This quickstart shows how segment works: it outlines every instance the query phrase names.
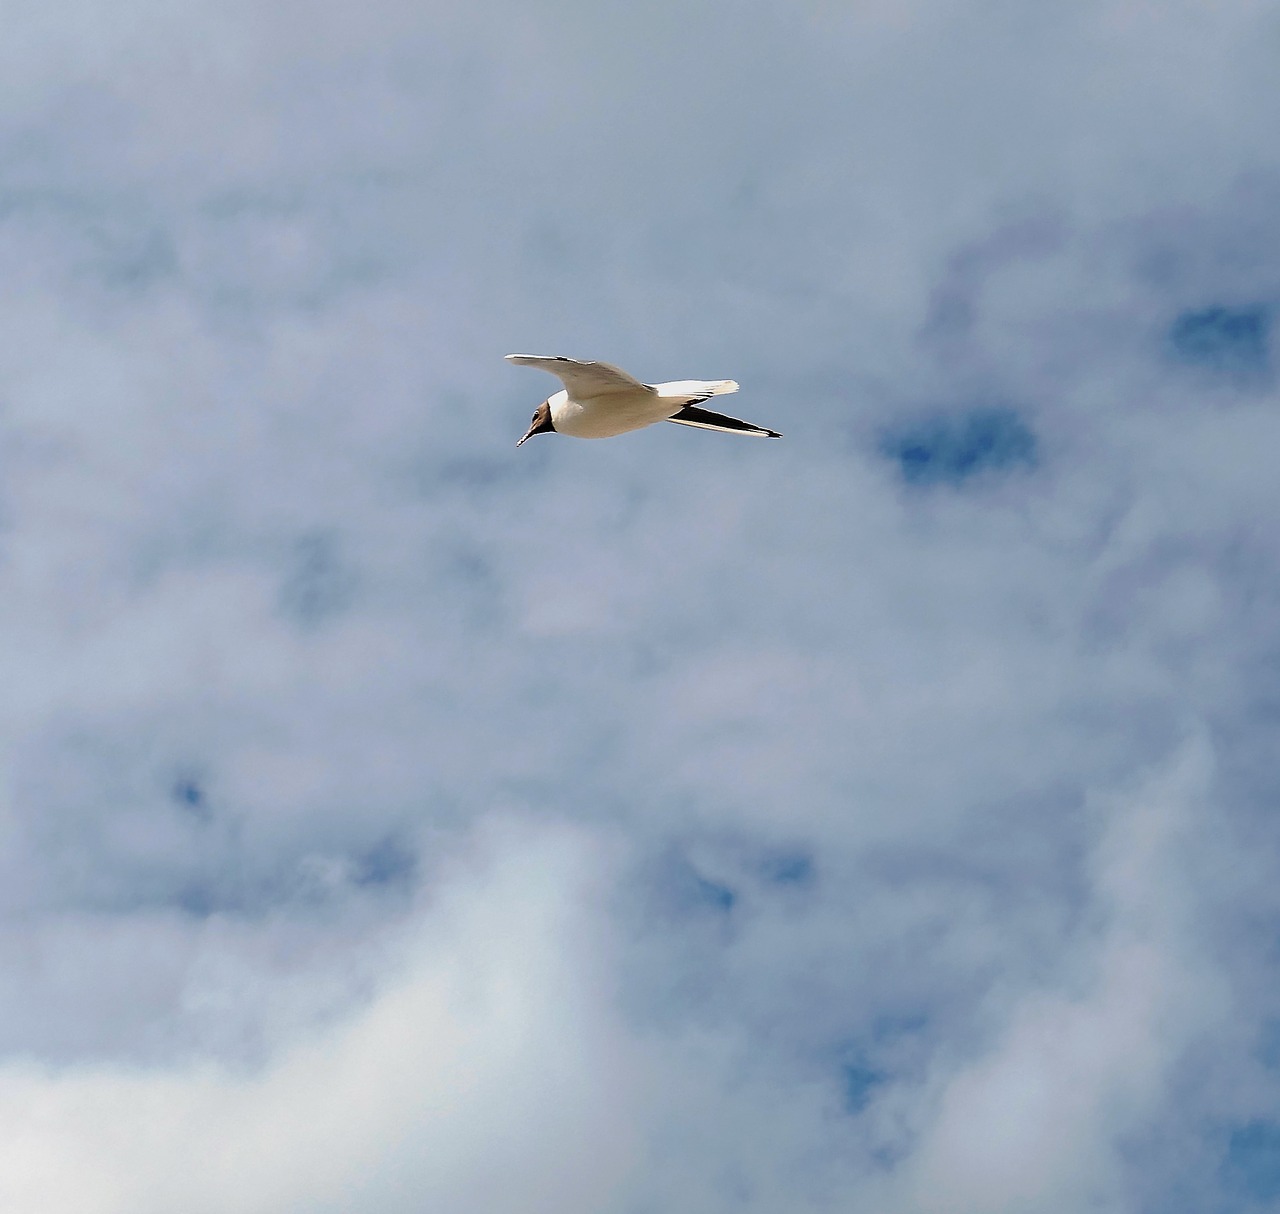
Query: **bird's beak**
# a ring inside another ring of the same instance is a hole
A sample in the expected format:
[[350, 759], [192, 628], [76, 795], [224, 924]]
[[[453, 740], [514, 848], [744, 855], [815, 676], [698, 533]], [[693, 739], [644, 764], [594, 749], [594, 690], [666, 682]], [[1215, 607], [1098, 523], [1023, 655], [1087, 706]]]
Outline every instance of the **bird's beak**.
[[528, 431], [516, 444], [517, 448], [529, 439], [536, 431], [536, 424], [530, 427]]

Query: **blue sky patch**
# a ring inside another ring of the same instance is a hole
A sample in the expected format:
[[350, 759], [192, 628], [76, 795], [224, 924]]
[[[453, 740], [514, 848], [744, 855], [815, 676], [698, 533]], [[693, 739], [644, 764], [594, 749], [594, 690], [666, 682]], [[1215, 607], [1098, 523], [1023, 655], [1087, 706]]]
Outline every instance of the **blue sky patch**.
[[874, 1089], [884, 1082], [885, 1076], [861, 1062], [853, 1061], [843, 1064], [840, 1074], [843, 1106], [846, 1112], [853, 1114], [861, 1113], [869, 1103]]
[[658, 888], [668, 909], [682, 915], [711, 912], [718, 914], [727, 914], [732, 911], [739, 899], [738, 892], [726, 883], [704, 874], [685, 856], [673, 855], [661, 864], [658, 875]]
[[183, 913], [193, 918], [202, 919], [209, 917], [219, 908], [219, 903], [213, 892], [203, 884], [195, 884], [178, 891], [175, 900], [177, 905]]
[[813, 883], [815, 875], [815, 866], [812, 858], [808, 853], [801, 851], [779, 851], [765, 856], [760, 865], [760, 871], [765, 880], [773, 884], [791, 886], [807, 886]]
[[181, 810], [202, 822], [208, 822], [213, 816], [207, 792], [203, 784], [195, 775], [181, 775], [173, 781], [170, 790], [170, 796], [174, 804]]
[[341, 559], [335, 537], [324, 531], [303, 536], [296, 544], [291, 563], [281, 590], [280, 599], [285, 612], [303, 625], [316, 625], [341, 612], [350, 603], [354, 579]]
[[1280, 1070], [1280, 1019], [1268, 1019], [1261, 1026], [1257, 1050], [1258, 1057], [1262, 1064], [1269, 1069]]
[[417, 860], [415, 854], [394, 837], [389, 836], [380, 841], [358, 858], [354, 874], [355, 884], [362, 886], [384, 886], [407, 883], [412, 880], [417, 870]]
[[1270, 1201], [1280, 1198], [1280, 1125], [1271, 1122], [1255, 1121], [1237, 1129], [1230, 1135], [1224, 1169], [1228, 1178], [1251, 1198], [1260, 1201]]
[[205, 805], [205, 795], [200, 785], [194, 778], [181, 778], [175, 782], [172, 791], [173, 797], [178, 802], [193, 809]]
[[1168, 340], [1175, 357], [1184, 363], [1197, 365], [1219, 374], [1230, 376], [1254, 376], [1264, 374], [1270, 367], [1270, 317], [1268, 309], [1260, 304], [1244, 307], [1215, 306], [1182, 312], [1170, 326]]
[[728, 886], [708, 879], [695, 872], [690, 873], [692, 879], [689, 889], [695, 903], [726, 913], [730, 911], [737, 902], [737, 895], [733, 889]]
[[953, 416], [934, 417], [890, 431], [881, 439], [880, 452], [899, 465], [903, 479], [909, 483], [923, 485], [945, 484], [960, 485], [979, 473], [1035, 466], [1037, 455], [1037, 441], [1034, 433], [1015, 410], [1004, 408], [987, 408]]

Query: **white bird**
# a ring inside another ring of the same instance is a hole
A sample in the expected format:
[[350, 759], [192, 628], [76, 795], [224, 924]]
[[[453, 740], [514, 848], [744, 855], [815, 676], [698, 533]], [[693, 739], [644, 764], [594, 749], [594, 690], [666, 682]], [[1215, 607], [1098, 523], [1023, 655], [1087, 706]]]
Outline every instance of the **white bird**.
[[738, 391], [738, 383], [731, 380], [708, 381], [686, 380], [647, 385], [608, 363], [576, 360], [565, 357], [507, 354], [507, 362], [540, 368], [557, 376], [565, 386], [537, 407], [528, 432], [517, 442], [517, 447], [537, 433], [554, 432], [582, 438], [610, 437], [663, 421], [732, 433], [778, 438], [780, 433], [697, 407], [711, 397]]

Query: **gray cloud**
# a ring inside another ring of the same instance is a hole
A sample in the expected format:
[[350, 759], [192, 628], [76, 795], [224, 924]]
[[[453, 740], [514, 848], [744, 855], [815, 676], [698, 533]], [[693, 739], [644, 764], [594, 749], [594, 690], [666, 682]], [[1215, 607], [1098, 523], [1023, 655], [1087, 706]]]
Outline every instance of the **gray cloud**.
[[[1262, 1155], [1280, 1123], [1277, 1053], [1274, 611], [1279, 593], [1273, 316], [1279, 291], [1273, 17], [1254, 4], [967, 9], [946, 3], [652, 8], [624, 15], [589, 6], [233, 6], [192, 3], [16, 10], [0, 58], [0, 631], [4, 830], [0, 840], [0, 1127], [7, 1205], [54, 1210], [742, 1210], [1179, 1210], [1273, 1199]], [[515, 348], [611, 359], [647, 378], [734, 376], [745, 414], [788, 434], [767, 448], [664, 427], [606, 444], [514, 440], [551, 380], [500, 363]]]

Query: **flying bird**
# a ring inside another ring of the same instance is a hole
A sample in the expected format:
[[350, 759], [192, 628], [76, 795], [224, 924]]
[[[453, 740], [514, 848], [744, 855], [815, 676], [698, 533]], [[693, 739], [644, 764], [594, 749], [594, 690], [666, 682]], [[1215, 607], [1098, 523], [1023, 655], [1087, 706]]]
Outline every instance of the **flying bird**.
[[709, 398], [738, 391], [738, 383], [731, 380], [708, 381], [685, 380], [649, 385], [606, 363], [551, 356], [508, 354], [506, 360], [515, 364], [540, 368], [557, 376], [565, 386], [537, 407], [528, 432], [517, 442], [517, 448], [535, 434], [553, 432], [581, 438], [609, 437], [665, 421], [723, 432], [780, 438], [778, 432], [698, 407]]

